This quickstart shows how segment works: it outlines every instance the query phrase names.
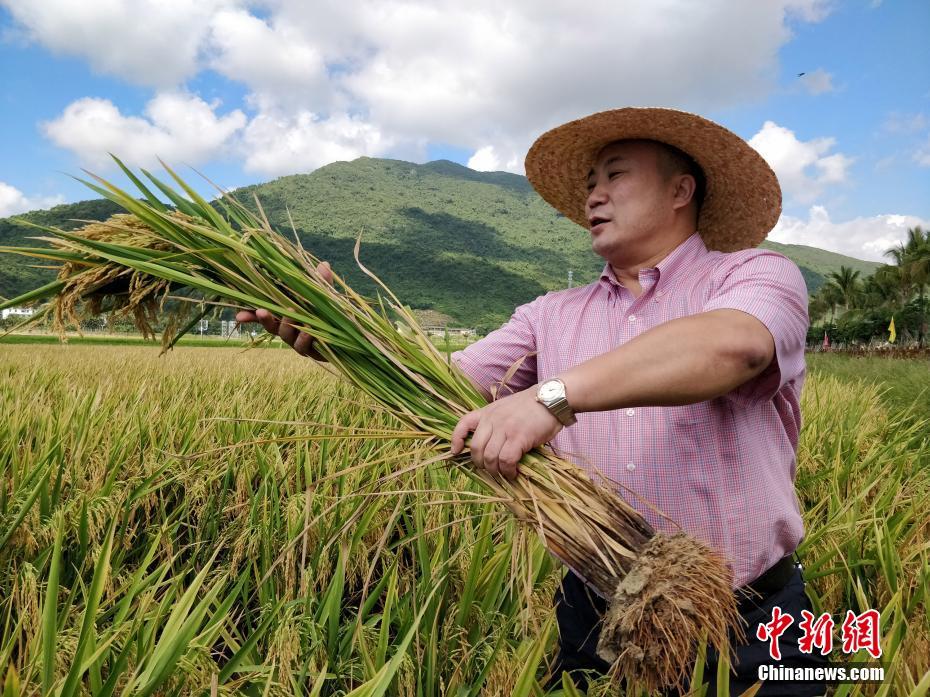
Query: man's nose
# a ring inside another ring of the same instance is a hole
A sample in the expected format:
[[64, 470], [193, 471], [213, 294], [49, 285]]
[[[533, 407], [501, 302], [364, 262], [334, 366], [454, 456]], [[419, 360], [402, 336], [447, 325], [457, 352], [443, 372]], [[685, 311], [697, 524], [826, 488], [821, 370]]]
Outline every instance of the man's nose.
[[586, 205], [589, 210], [605, 202], [606, 202], [606, 190], [598, 184], [595, 184], [593, 188], [589, 192], [586, 201]]

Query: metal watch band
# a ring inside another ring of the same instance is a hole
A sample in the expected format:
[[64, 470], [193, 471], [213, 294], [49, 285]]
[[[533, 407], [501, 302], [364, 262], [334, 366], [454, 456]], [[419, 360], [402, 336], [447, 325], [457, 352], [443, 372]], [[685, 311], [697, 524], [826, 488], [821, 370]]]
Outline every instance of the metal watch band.
[[[568, 403], [565, 393], [565, 385], [559, 378], [545, 381], [543, 385], [552, 382], [558, 383], [561, 387], [562, 394], [555, 399], [547, 400], [541, 398], [539, 392], [537, 392], [536, 400], [544, 406], [565, 426], [573, 425], [577, 420], [572, 409]], [[543, 388], [541, 384], [540, 391]]]
[[573, 425], [577, 420], [572, 409], [569, 405], [566, 398], [563, 397], [548, 405], [546, 405], [549, 410], [563, 425], [568, 426]]

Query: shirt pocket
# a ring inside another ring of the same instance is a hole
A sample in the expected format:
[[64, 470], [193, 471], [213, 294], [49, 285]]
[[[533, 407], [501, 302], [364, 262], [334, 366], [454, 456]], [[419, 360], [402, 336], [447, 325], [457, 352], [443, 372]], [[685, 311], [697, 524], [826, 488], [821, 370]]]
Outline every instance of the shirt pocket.
[[681, 467], [685, 465], [701, 469], [701, 477], [707, 475], [703, 468], [717, 459], [718, 440], [715, 436], [717, 428], [717, 420], [713, 400], [667, 408], [666, 414], [670, 448], [677, 466]]
[[666, 415], [669, 427], [673, 429], [703, 424], [705, 424], [713, 420], [714, 416], [712, 403], [708, 401], [678, 406], [666, 407]]

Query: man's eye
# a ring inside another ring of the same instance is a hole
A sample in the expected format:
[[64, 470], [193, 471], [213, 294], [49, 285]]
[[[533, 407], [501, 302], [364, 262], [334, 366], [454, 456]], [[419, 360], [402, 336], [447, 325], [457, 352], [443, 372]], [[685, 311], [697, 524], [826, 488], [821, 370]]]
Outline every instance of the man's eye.
[[624, 173], [624, 171], [612, 171], [614, 172], [609, 172], [608, 175], [609, 178], [613, 178]]

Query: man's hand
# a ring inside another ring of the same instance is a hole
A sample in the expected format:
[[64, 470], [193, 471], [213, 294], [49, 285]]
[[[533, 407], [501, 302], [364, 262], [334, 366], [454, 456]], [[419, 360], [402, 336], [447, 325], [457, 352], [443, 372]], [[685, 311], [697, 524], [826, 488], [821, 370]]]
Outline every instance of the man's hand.
[[[300, 331], [292, 325], [288, 319], [280, 320], [271, 313], [263, 309], [251, 311], [244, 310], [237, 313], [235, 318], [237, 322], [242, 323], [259, 322], [268, 333], [278, 336], [301, 355], [313, 358], [320, 361], [325, 360], [312, 346], [313, 342], [309, 335]], [[328, 283], [332, 283], [333, 275], [329, 262], [323, 261], [317, 266], [316, 270]]]
[[452, 453], [457, 454], [463, 450], [467, 433], [474, 431], [470, 444], [472, 460], [478, 467], [483, 467], [493, 474], [500, 474], [509, 479], [513, 479], [518, 475], [517, 463], [523, 455], [532, 449], [549, 441], [563, 428], [563, 424], [540, 403], [536, 401], [537, 387], [533, 387], [498, 400], [478, 410], [470, 412], [461, 418], [452, 433]]

